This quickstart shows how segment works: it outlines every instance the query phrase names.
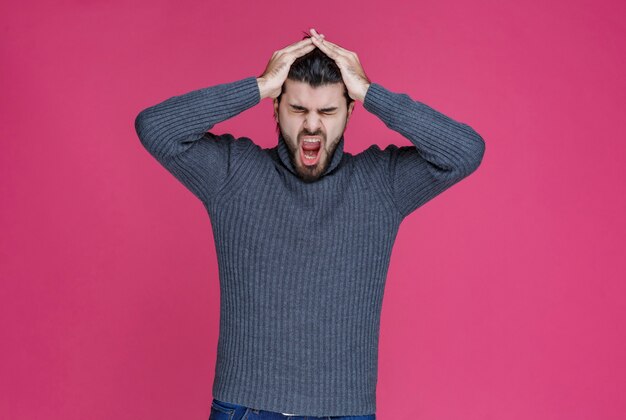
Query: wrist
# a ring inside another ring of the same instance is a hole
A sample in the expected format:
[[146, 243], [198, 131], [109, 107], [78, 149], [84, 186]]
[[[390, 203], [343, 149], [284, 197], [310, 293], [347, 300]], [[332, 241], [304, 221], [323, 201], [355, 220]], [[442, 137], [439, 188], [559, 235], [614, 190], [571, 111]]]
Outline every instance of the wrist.
[[371, 83], [368, 83], [366, 86], [364, 96], [363, 94], [363, 98], [364, 100], [366, 96], [368, 91], [369, 91], [369, 89], [371, 85]]
[[258, 77], [256, 78], [260, 94], [260, 98], [262, 99], [266, 97], [267, 97], [267, 93], [265, 90], [265, 79], [261, 77]]
[[367, 83], [364, 88], [363, 91], [363, 92], [360, 98], [361, 102], [364, 102], [366, 96], [370, 86], [371, 86], [371, 83]]

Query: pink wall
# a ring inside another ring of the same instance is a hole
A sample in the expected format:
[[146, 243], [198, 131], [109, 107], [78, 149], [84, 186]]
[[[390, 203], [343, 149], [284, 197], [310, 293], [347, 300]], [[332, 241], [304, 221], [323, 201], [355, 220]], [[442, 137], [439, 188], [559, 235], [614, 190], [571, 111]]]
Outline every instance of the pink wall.
[[[625, 133], [626, 9], [623, 2], [562, 1], [500, 2], [496, 1], [350, 2], [150, 2], [66, 1], [0, 5], [0, 129], [2, 134], [0, 240], [0, 417], [7, 419], [208, 419], [216, 349], [219, 307], [217, 265], [210, 224], [202, 204], [143, 149], [134, 131], [134, 118], [141, 109], [190, 90], [261, 74], [273, 51], [301, 39], [301, 31], [314, 26], [331, 41], [357, 52], [368, 77], [393, 91], [405, 93], [476, 129], [486, 140], [486, 155], [478, 171], [404, 220], [394, 248], [382, 314], [377, 414], [379, 419], [535, 419], [623, 419], [626, 415], [626, 322], [625, 288], [626, 139]], [[346, 134], [346, 150], [354, 154], [373, 144], [411, 144], [358, 104]], [[215, 128], [214, 132], [249, 136], [266, 148], [276, 144], [269, 99]]]

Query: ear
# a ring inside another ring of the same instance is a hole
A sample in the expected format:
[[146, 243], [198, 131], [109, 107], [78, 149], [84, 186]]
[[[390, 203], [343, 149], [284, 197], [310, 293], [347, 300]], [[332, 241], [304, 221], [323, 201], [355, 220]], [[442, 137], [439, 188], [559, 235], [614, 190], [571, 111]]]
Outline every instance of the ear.
[[348, 121], [350, 117], [354, 107], [356, 101], [352, 101], [348, 107], [347, 117], [347, 121]]
[[274, 108], [274, 117], [277, 123], [279, 121], [278, 114], [279, 116], [279, 112], [278, 110], [279, 106], [279, 102], [278, 102], [277, 98], [274, 98], [273, 102]]

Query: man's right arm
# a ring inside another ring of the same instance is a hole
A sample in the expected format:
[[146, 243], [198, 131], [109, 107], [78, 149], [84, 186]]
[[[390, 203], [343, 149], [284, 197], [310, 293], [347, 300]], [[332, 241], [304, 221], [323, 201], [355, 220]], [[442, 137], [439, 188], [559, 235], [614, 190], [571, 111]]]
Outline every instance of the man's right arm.
[[185, 94], [172, 97], [160, 103], [145, 109], [138, 114], [135, 120], [135, 129], [142, 144], [153, 157], [203, 202], [208, 202], [217, 193], [228, 178], [237, 168], [252, 145], [251, 141], [236, 139], [228, 133], [220, 136], [207, 132], [216, 124], [234, 116], [259, 103], [261, 99], [260, 83], [255, 76], [236, 81], [195, 90]]

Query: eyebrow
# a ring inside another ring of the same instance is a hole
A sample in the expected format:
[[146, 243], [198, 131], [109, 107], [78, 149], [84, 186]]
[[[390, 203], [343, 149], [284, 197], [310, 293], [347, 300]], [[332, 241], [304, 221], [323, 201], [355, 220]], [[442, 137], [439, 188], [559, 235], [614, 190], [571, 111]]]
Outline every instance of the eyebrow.
[[[324, 108], [321, 108], [316, 111], [320, 112], [332, 112], [337, 110], [339, 108], [337, 107], [328, 107]], [[307, 108], [299, 105], [291, 104], [290, 102], [289, 106], [293, 108], [298, 110], [309, 111]]]

